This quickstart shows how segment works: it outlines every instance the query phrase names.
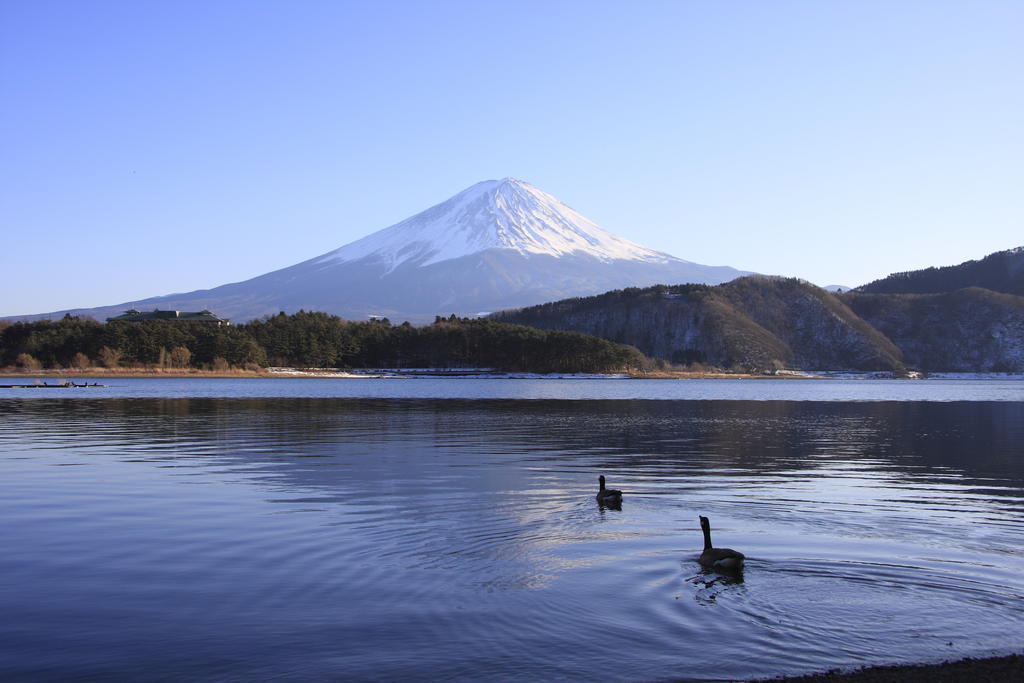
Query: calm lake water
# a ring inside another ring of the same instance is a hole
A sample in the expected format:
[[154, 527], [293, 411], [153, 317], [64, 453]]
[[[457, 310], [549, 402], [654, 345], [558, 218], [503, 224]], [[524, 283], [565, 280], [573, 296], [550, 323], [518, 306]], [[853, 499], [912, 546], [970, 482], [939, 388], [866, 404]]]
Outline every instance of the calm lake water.
[[[706, 381], [397, 379], [381, 380], [138, 380], [111, 380], [113, 388], [0, 390], [0, 680], [579, 680], [746, 679], [866, 664], [933, 661], [1024, 650], [1024, 381]], [[701, 571], [700, 514], [710, 517], [716, 544], [737, 548], [749, 557], [742, 578]], [[625, 493], [621, 510], [600, 509], [594, 500], [598, 473]]]

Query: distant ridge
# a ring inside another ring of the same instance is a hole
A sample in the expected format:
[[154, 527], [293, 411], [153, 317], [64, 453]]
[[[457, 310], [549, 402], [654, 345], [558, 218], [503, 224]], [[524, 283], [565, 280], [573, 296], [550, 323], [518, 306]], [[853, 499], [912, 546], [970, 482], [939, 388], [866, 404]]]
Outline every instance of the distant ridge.
[[859, 287], [855, 291], [866, 293], [945, 293], [968, 287], [980, 287], [994, 291], [1024, 296], [1024, 246], [993, 253], [979, 260], [972, 260], [956, 265], [896, 273]]

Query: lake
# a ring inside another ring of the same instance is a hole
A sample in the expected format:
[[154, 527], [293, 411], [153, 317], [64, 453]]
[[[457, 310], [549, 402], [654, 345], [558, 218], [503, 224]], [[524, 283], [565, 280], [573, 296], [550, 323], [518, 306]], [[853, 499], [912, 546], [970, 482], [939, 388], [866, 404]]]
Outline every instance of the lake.
[[[582, 680], [745, 679], [870, 664], [922, 662], [1022, 651], [1024, 623], [1024, 380], [640, 380], [409, 379], [116, 379], [110, 388], [0, 390], [0, 680]], [[710, 517], [715, 543], [743, 551], [749, 559], [740, 577], [701, 570], [699, 514]], [[600, 508], [594, 500], [599, 473], [625, 493], [621, 509]]]

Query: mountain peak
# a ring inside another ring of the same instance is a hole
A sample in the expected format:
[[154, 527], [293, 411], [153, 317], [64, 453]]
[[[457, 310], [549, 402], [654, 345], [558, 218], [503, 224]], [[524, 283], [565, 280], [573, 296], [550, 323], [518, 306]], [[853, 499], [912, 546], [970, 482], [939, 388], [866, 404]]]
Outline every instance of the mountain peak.
[[593, 258], [603, 262], [622, 260], [650, 263], [685, 262], [669, 255], [636, 244], [607, 232], [554, 197], [521, 180], [507, 177], [477, 183], [439, 204], [396, 224], [321, 256], [316, 262], [345, 262], [364, 261], [381, 263], [387, 273], [402, 265], [425, 266], [491, 249], [510, 249], [525, 255], [540, 254], [558, 257], [573, 255]]
[[533, 187], [529, 183], [513, 177], [506, 177], [499, 180], [487, 181], [488, 182], [492, 182], [498, 187], [508, 186], [529, 188]]

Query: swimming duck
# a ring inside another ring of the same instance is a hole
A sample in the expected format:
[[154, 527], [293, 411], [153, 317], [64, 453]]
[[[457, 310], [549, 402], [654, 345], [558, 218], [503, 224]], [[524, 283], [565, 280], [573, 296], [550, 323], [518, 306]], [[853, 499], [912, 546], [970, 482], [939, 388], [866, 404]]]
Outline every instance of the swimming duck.
[[621, 490], [607, 489], [605, 485], [605, 476], [599, 475], [599, 490], [596, 495], [596, 499], [599, 504], [608, 505], [617, 505], [621, 504], [622, 494]]
[[704, 549], [699, 558], [700, 564], [709, 568], [723, 570], [737, 570], [743, 567], [745, 556], [740, 552], [727, 548], [716, 548], [712, 547], [709, 518], [700, 515], [700, 522], [704, 538]]

